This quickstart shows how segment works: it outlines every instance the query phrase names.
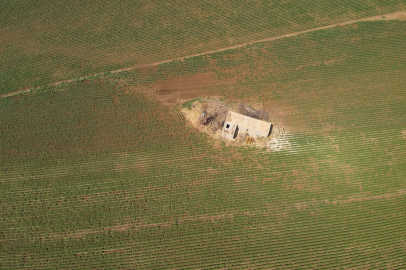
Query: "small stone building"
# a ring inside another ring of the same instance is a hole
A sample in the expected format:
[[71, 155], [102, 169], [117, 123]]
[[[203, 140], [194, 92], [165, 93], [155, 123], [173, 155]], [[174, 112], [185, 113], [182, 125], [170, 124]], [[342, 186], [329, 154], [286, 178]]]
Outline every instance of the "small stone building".
[[273, 125], [270, 123], [263, 121], [231, 111], [229, 111], [221, 133], [221, 137], [226, 139], [235, 140], [239, 133], [246, 134], [248, 133], [248, 135], [255, 138], [260, 137], [267, 137], [271, 134]]

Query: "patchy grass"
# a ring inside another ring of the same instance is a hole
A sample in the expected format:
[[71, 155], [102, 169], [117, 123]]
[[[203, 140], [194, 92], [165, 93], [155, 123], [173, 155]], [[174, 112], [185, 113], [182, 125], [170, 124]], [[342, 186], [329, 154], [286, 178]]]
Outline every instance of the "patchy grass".
[[183, 103], [182, 106], [182, 107], [187, 109], [190, 110], [193, 108], [191, 107], [193, 103], [195, 103], [197, 101], [201, 103], [202, 103], [201, 99], [199, 98], [194, 98], [196, 99], [192, 99]]

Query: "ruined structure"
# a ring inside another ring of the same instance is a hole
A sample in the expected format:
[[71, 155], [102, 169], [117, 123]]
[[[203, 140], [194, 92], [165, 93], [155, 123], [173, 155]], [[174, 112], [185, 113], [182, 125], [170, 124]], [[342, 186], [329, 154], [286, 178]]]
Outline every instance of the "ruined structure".
[[183, 112], [188, 120], [199, 130], [208, 134], [216, 139], [221, 138], [232, 141], [237, 144], [252, 144], [265, 146], [271, 139], [271, 134], [273, 126], [270, 122], [270, 117], [268, 113], [265, 109], [256, 109], [247, 104], [241, 103], [237, 104], [229, 103], [229, 107], [222, 101], [214, 98], [208, 99], [196, 99], [188, 102], [183, 108]]
[[221, 133], [221, 137], [226, 139], [235, 140], [240, 133], [247, 135], [254, 138], [263, 137], [267, 137], [271, 134], [273, 125], [270, 123], [247, 116], [240, 114], [235, 112], [229, 111]]

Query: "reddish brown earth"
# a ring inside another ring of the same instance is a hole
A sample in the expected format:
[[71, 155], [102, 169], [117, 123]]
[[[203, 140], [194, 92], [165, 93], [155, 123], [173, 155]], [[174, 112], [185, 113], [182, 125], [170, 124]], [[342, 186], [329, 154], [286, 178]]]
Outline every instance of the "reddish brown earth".
[[148, 84], [147, 86], [137, 87], [136, 92], [155, 93], [157, 98], [164, 104], [172, 103], [181, 103], [187, 100], [199, 97], [210, 95], [210, 90], [219, 85], [231, 85], [235, 84], [236, 79], [234, 78], [219, 80], [216, 74], [210, 71], [208, 72], [195, 74], [191, 76], [176, 76], [176, 77], [154, 83]]

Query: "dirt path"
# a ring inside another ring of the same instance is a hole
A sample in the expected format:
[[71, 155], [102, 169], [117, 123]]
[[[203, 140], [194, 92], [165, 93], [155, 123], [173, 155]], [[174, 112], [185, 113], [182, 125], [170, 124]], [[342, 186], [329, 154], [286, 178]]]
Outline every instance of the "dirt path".
[[[254, 41], [244, 43], [223, 48], [190, 55], [144, 64], [134, 66], [111, 71], [109, 72], [113, 74], [132, 70], [142, 68], [160, 65], [160, 64], [167, 63], [174, 61], [181, 61], [193, 57], [207, 55], [219, 52], [245, 47], [245, 46], [257, 43], [273, 41], [274, 40], [298, 35], [309, 32], [331, 28], [338, 26], [342, 26], [359, 22], [369, 21], [392, 20], [397, 20], [406, 21], [406, 11], [398, 12], [370, 17], [338, 23], [320, 27], [314, 28], [292, 33], [282, 35]], [[32, 88], [28, 88], [15, 91], [3, 94], [0, 95], [0, 98], [4, 98], [24, 93], [27, 93], [48, 86], [56, 86], [77, 81], [86, 79], [90, 77], [103, 75], [103, 73], [98, 73], [90, 75], [80, 77], [77, 79], [69, 79], [61, 81], [55, 82], [40, 86]]]

